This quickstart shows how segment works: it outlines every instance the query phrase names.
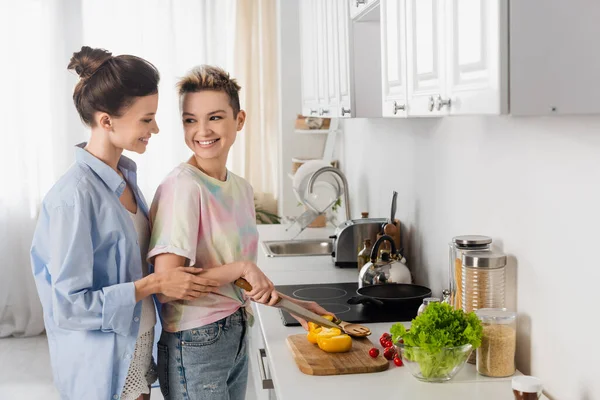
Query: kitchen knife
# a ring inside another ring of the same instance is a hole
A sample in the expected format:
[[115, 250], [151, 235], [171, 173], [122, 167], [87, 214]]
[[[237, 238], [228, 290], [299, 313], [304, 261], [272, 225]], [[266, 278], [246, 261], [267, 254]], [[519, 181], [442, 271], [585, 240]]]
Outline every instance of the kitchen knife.
[[[338, 325], [332, 322], [287, 299], [280, 297], [278, 301], [274, 306], [275, 307], [280, 308], [299, 317], [322, 326], [333, 328], [337, 328], [343, 331], [345, 330]], [[245, 279], [241, 278], [234, 282], [235, 285], [247, 291], [251, 291], [252, 287]]]

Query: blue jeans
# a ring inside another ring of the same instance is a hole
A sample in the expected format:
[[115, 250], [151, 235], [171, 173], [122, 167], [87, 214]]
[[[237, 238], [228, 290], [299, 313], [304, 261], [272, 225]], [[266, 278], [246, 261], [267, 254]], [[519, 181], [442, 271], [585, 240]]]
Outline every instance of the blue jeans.
[[245, 397], [248, 373], [247, 334], [245, 310], [240, 309], [229, 316], [216, 322], [200, 327], [175, 333], [162, 332], [158, 345], [158, 373], [161, 390], [165, 400], [243, 400]]

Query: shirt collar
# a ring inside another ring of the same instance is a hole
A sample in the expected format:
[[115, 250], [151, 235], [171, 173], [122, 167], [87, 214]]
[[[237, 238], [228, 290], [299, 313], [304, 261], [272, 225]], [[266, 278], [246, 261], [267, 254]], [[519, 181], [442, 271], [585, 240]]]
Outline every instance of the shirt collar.
[[[98, 175], [107, 186], [120, 197], [125, 188], [125, 181], [120, 175], [109, 166], [84, 149], [87, 144], [88, 143], [84, 142], [76, 145], [76, 161], [83, 163], [90, 167], [94, 173]], [[134, 161], [122, 155], [119, 160], [118, 167], [129, 180], [130, 176], [134, 180], [133, 184], [136, 185], [135, 178], [137, 167]]]

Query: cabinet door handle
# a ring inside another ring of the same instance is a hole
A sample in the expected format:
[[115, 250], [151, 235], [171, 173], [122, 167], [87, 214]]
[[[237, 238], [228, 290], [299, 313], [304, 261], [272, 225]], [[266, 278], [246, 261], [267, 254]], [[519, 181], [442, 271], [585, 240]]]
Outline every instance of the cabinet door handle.
[[366, 0], [356, 0], [356, 5], [357, 9], [360, 5], [364, 5], [366, 2]]
[[430, 96], [429, 99], [429, 105], [428, 107], [430, 112], [432, 112], [434, 110], [435, 106], [435, 101], [433, 96]]
[[351, 109], [345, 109], [342, 105], [341, 110], [341, 115], [344, 116], [346, 114], [351, 114]]
[[264, 358], [266, 358], [266, 350], [262, 348], [257, 351], [259, 351], [258, 358], [259, 360], [260, 374], [262, 382], [263, 389], [274, 389], [273, 379], [267, 379], [266, 376], [266, 371], [264, 363]]
[[319, 115], [321, 116], [325, 114], [328, 114], [329, 112], [329, 110], [327, 109], [320, 109]]
[[451, 99], [449, 98], [445, 100], [442, 99], [441, 95], [438, 94], [437, 99], [438, 104], [437, 105], [437, 110], [439, 111], [441, 110], [443, 106], [447, 106], [449, 109], [451, 106]]
[[404, 104], [398, 104], [395, 100], [393, 104], [394, 108], [393, 111], [394, 115], [396, 115], [398, 111], [402, 111], [406, 110], [406, 105]]
[[312, 109], [312, 107], [309, 111], [310, 114], [312, 115], [317, 114], [318, 110], [317, 112], [317, 109]]

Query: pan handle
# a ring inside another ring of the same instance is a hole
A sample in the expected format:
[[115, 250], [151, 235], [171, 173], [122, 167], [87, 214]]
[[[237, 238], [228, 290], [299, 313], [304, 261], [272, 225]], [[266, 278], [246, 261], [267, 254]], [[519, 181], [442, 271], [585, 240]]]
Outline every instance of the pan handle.
[[354, 296], [347, 300], [347, 303], [352, 305], [359, 304], [371, 304], [379, 306], [383, 306], [385, 304], [381, 300], [367, 296], [357, 295], [358, 296]]

